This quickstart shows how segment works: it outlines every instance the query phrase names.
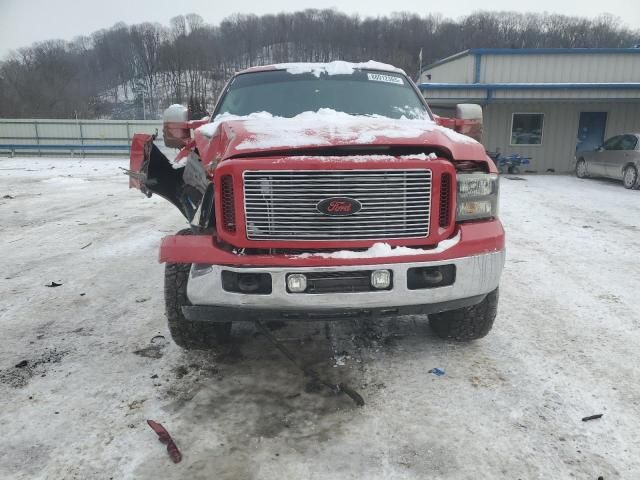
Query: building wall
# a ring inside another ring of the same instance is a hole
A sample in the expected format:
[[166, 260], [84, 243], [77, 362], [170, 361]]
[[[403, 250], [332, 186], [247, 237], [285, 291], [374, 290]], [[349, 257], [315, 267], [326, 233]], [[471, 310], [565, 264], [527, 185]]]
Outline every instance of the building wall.
[[[420, 76], [419, 83], [473, 83], [475, 70], [475, 55], [464, 55], [457, 59], [434, 67], [424, 71]], [[431, 75], [431, 80], [426, 76], [429, 74]]]
[[[593, 83], [638, 82], [640, 78], [640, 50], [636, 53], [591, 53], [491, 54], [477, 55], [473, 53], [463, 55], [425, 70], [419, 79], [419, 83]], [[476, 61], [480, 62], [478, 75], [476, 79]], [[431, 80], [426, 76], [430, 74]]]
[[[599, 83], [622, 82], [637, 82], [640, 78], [640, 53], [620, 53], [618, 54], [537, 54], [515, 55], [483, 55], [481, 59], [479, 83]], [[451, 79], [433, 80], [435, 82], [459, 82], [451, 76]], [[462, 60], [458, 59], [449, 63], [454, 64]]]
[[[573, 171], [577, 133], [580, 112], [607, 112], [607, 120], [605, 138], [621, 133], [640, 132], [640, 103], [606, 102], [572, 102], [554, 103], [548, 102], [518, 102], [516, 103], [497, 103], [489, 104], [484, 107], [484, 124], [483, 143], [488, 151], [499, 151], [504, 154], [519, 154], [532, 158], [530, 169], [539, 172], [545, 172], [549, 169], [554, 169], [557, 173]], [[544, 113], [543, 138], [543, 145], [531, 146], [522, 145], [510, 146], [512, 113]]]

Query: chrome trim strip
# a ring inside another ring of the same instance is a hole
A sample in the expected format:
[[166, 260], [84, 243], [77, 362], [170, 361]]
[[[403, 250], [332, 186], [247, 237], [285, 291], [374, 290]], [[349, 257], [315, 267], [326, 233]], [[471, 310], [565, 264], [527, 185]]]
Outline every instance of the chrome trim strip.
[[[333, 267], [263, 268], [250, 268], [219, 266], [213, 265], [211, 271], [205, 274], [199, 271], [195, 277], [192, 270], [187, 287], [187, 295], [192, 305], [201, 305], [251, 307], [270, 309], [294, 309], [307, 308], [320, 309], [409, 306], [443, 302], [471, 297], [488, 293], [498, 287], [505, 259], [505, 250], [491, 253], [453, 259], [428, 262]], [[319, 294], [291, 294], [286, 291], [286, 277], [287, 273], [374, 270], [388, 269], [393, 271], [394, 284], [392, 290], [368, 292]], [[249, 295], [226, 292], [221, 288], [221, 270], [252, 273], [268, 273], [272, 274], [273, 288], [271, 295]], [[445, 264], [456, 264], [456, 280], [454, 285], [432, 289], [408, 290], [407, 285], [407, 270], [411, 267], [444, 265]]]

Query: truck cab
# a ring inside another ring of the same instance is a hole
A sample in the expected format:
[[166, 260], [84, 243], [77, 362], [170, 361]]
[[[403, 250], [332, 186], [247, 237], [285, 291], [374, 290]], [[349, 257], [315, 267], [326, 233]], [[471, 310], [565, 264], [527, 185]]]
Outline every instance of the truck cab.
[[159, 194], [180, 210], [190, 226], [162, 240], [159, 260], [165, 263], [165, 299], [169, 327], [175, 342], [186, 348], [207, 348], [230, 335], [232, 322], [281, 319], [287, 321], [361, 319], [423, 313], [438, 336], [462, 341], [481, 338], [491, 330], [497, 311], [498, 287], [505, 256], [503, 228], [498, 217], [498, 173], [477, 139], [481, 130], [481, 111], [478, 106], [460, 105], [455, 119], [435, 116], [410, 78], [400, 69], [374, 62], [359, 63], [333, 62], [324, 64], [284, 64], [252, 68], [235, 74], [223, 91], [210, 119], [189, 120], [184, 107], [172, 106], [165, 115], [164, 138], [168, 146], [181, 148], [174, 161], [168, 160], [148, 135], [135, 135], [131, 149], [130, 185], [148, 195]]

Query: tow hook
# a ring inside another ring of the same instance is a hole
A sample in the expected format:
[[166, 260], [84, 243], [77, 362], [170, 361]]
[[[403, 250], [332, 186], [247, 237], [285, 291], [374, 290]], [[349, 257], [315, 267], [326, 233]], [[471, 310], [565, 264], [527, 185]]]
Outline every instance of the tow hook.
[[324, 386], [331, 390], [335, 394], [344, 393], [352, 399], [357, 406], [364, 406], [365, 402], [361, 395], [344, 383], [334, 384], [323, 379], [320, 376], [313, 368], [303, 366], [296, 358], [278, 339], [274, 337], [266, 326], [261, 321], [255, 321], [257, 328], [283, 355], [302, 371], [304, 375], [315, 382]]

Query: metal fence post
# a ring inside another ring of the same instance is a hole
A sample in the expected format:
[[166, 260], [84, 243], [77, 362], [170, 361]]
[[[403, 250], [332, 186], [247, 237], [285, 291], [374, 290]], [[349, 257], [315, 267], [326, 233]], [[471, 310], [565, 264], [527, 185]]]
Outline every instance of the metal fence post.
[[[38, 128], [38, 121], [36, 120], [34, 120], [35, 136], [37, 146], [38, 145], [40, 145], [39, 131]], [[40, 149], [38, 149], [38, 155], [41, 156], [42, 154]]]
[[[83, 125], [82, 121], [80, 121], [78, 122], [80, 137], [80, 144], [83, 145], [84, 145]], [[85, 157], [85, 153], [84, 149], [81, 149], [81, 151], [83, 158]]]

